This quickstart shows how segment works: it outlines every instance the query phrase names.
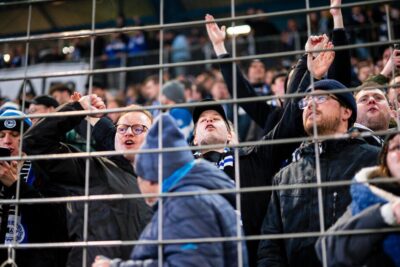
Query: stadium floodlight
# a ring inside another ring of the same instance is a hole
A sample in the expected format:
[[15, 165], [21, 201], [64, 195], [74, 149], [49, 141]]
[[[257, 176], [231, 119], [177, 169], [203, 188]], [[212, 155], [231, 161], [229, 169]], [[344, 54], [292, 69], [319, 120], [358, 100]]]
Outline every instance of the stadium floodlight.
[[4, 54], [3, 57], [4, 62], [8, 63], [9, 62], [11, 58], [10, 54]]
[[238, 35], [246, 35], [250, 33], [251, 29], [252, 28], [248, 25], [237, 25], [239, 26], [228, 27], [227, 30], [227, 34], [231, 36], [233, 35], [237, 36]]

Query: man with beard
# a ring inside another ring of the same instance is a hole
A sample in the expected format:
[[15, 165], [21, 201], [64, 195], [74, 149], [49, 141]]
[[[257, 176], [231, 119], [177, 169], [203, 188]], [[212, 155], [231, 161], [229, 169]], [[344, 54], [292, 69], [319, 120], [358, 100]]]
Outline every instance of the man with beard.
[[[274, 177], [273, 186], [301, 185], [317, 183], [317, 175], [320, 175], [321, 182], [344, 181], [350, 181], [356, 172], [363, 167], [375, 165], [379, 150], [377, 147], [367, 144], [365, 140], [356, 138], [350, 139], [337, 138], [323, 141], [304, 141], [294, 153], [292, 163], [279, 171]], [[262, 227], [262, 234], [268, 235], [275, 234], [318, 232], [330, 226], [343, 214], [351, 200], [347, 187], [339, 186], [322, 188], [322, 194], [324, 214], [319, 214], [318, 197], [318, 191], [315, 187], [311, 188], [295, 188], [273, 191], [266, 215]], [[352, 125], [357, 116], [357, 106], [353, 96], [350, 92], [334, 93], [329, 91], [337, 89], [346, 89], [344, 85], [334, 80], [326, 79], [314, 83], [314, 94], [308, 95], [299, 101], [298, 107], [303, 111], [302, 116], [303, 128], [308, 136], [324, 136], [345, 134]], [[314, 249], [315, 237], [305, 237], [303, 238], [277, 239], [267, 239], [260, 242], [258, 254], [258, 266], [321, 266]], [[323, 225], [320, 225], [319, 216], [324, 218]], [[320, 174], [316, 166], [317, 160], [319, 160]], [[309, 87], [306, 92], [311, 92], [313, 87]]]

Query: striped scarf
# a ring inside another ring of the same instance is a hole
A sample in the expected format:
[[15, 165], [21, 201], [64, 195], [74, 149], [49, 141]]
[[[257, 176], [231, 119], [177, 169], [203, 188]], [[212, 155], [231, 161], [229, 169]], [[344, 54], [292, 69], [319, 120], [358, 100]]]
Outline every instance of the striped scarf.
[[[13, 242], [14, 234], [14, 223], [17, 219], [17, 230], [16, 239], [17, 243], [24, 243], [27, 241], [26, 230], [26, 226], [21, 222], [21, 214], [15, 215], [16, 205], [12, 204], [0, 204], [0, 220], [1, 238], [4, 238], [4, 244], [10, 244]], [[31, 161], [25, 161], [19, 173], [20, 181], [32, 185], [35, 179], [33, 172], [31, 172]], [[0, 191], [0, 199], [16, 199], [16, 196], [14, 191], [11, 196], [6, 196], [6, 188], [3, 186], [1, 186]], [[3, 225], [4, 221], [7, 221], [7, 225]]]

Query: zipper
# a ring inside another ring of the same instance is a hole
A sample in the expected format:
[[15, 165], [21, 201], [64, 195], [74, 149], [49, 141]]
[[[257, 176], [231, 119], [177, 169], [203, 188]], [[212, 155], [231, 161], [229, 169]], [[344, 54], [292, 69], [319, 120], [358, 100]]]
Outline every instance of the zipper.
[[333, 194], [333, 222], [337, 221], [336, 220], [336, 205], [338, 192], [337, 194], [336, 190]]

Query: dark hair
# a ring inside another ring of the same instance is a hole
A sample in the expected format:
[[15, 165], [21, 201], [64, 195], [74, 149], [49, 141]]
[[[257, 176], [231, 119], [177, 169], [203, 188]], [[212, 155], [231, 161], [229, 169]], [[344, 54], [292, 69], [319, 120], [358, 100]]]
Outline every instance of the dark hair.
[[286, 79], [285, 82], [287, 79], [288, 73], [286, 72], [280, 72], [276, 74], [275, 74], [272, 79], [271, 84], [274, 84], [278, 78], [283, 77], [287, 78]]
[[159, 76], [157, 75], [151, 75], [146, 78], [145, 79], [142, 83], [144, 85], [150, 81], [153, 81], [155, 84], [159, 84]]
[[392, 176], [388, 167], [386, 158], [388, 153], [389, 144], [392, 139], [396, 136], [400, 134], [400, 132], [397, 132], [397, 131], [388, 134], [385, 139], [384, 145], [379, 155], [379, 169], [382, 176], [388, 177]]
[[53, 86], [49, 89], [49, 95], [51, 95], [55, 92], [62, 92], [66, 91], [71, 95], [73, 94], [73, 90], [71, 88], [64, 84], [57, 84]]

